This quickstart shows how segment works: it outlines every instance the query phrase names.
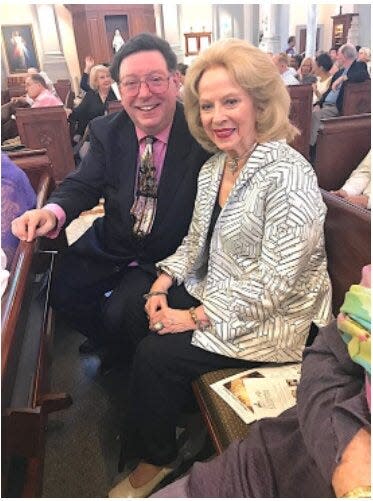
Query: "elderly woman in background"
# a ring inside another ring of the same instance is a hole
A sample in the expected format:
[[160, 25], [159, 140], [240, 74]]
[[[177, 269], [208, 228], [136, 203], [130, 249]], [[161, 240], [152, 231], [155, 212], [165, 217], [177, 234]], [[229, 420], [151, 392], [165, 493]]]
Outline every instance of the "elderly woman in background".
[[[111, 87], [112, 81], [110, 74], [109, 68], [102, 65], [96, 65], [91, 69], [89, 77], [89, 85], [91, 89], [87, 92], [82, 101], [71, 113], [69, 116], [69, 122], [75, 125], [75, 134], [81, 137], [84, 133], [89, 122], [94, 118], [98, 116], [104, 115], [107, 108], [107, 103], [117, 99]], [[79, 138], [74, 138], [76, 142]]]
[[313, 104], [316, 104], [320, 99], [323, 94], [329, 89], [331, 82], [332, 76], [330, 75], [330, 71], [334, 63], [328, 53], [322, 53], [316, 57], [315, 63], [315, 73], [317, 80], [313, 87], [314, 94], [313, 95]]
[[196, 59], [188, 70], [185, 85], [185, 111], [190, 130], [203, 147], [216, 153], [201, 169], [194, 212], [189, 232], [175, 254], [157, 264], [160, 273], [146, 297], [145, 313], [137, 328], [144, 331], [135, 354], [130, 382], [128, 412], [124, 429], [123, 459], [140, 458], [140, 462], [131, 474], [108, 493], [110, 497], [146, 497], [172, 469], [177, 453], [175, 431], [179, 413], [192, 399], [191, 382], [208, 371], [229, 367], [250, 368], [266, 362], [279, 363], [300, 361], [312, 320], [321, 326], [330, 319], [330, 290], [323, 236], [325, 209], [312, 166], [285, 142], [292, 140], [297, 132], [288, 119], [290, 98], [278, 72], [266, 54], [244, 41], [232, 39], [217, 42]]
[[358, 61], [363, 62], [365, 62], [367, 65], [368, 71], [370, 75], [371, 73], [371, 50], [367, 47], [362, 47], [359, 49], [358, 56]]

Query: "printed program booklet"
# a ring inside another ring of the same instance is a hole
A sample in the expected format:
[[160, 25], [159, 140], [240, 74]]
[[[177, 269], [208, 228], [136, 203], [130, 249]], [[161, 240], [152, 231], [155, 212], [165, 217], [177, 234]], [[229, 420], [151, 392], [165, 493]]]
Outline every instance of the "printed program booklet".
[[276, 417], [284, 411], [296, 404], [296, 391], [300, 378], [301, 368], [301, 364], [288, 364], [280, 366], [268, 366], [261, 368], [252, 369], [239, 373], [216, 382], [210, 385], [221, 398], [222, 398], [230, 405], [246, 424], [248, 424], [265, 417]]

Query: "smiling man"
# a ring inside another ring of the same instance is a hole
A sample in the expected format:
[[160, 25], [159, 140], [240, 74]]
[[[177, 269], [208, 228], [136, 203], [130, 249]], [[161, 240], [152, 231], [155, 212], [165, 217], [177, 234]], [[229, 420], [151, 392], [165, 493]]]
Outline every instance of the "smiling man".
[[90, 127], [90, 148], [79, 169], [66, 178], [44, 208], [27, 212], [13, 222], [13, 233], [21, 239], [29, 241], [42, 234], [52, 238], [83, 211], [96, 206], [101, 196], [105, 198], [105, 215], [95, 221], [92, 227], [62, 255], [52, 288], [52, 304], [55, 309], [62, 311], [76, 329], [83, 333], [88, 339], [79, 349], [84, 353], [96, 350], [104, 345], [116, 346], [113, 352], [120, 353], [117, 343], [124, 343], [127, 351], [137, 342], [135, 333], [131, 327], [133, 319], [126, 314], [130, 302], [138, 303], [140, 315], [143, 310], [143, 293], [148, 291], [156, 275], [154, 263], [173, 253], [187, 232], [193, 209], [199, 170], [209, 156], [190, 135], [184, 116], [183, 107], [177, 100], [179, 85], [176, 56], [166, 41], [150, 34], [140, 34], [127, 42], [116, 55], [111, 70], [113, 78], [118, 82], [124, 111], [92, 120]]

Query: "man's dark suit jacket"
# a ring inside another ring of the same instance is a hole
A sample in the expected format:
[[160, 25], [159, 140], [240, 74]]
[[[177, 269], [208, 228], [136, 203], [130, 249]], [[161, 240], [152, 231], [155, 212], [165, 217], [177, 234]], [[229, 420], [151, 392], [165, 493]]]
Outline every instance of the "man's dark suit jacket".
[[96, 205], [100, 197], [105, 197], [105, 216], [96, 220], [91, 228], [87, 230], [83, 236], [69, 248], [68, 252], [80, 256], [93, 281], [98, 280], [136, 260], [143, 265], [154, 263], [173, 253], [187, 233], [193, 210], [199, 170], [210, 155], [196, 142], [189, 132], [181, 103], [178, 102], [170, 134], [163, 168], [158, 189], [157, 211], [152, 231], [148, 236], [140, 240], [132, 235], [133, 220], [130, 210], [134, 200], [135, 183], [137, 171], [138, 143], [133, 123], [125, 111], [94, 119], [90, 126], [90, 149], [77, 171], [69, 175], [47, 201], [60, 205], [66, 213], [66, 226], [83, 211]]
[[[370, 78], [367, 70], [367, 66], [365, 62], [354, 61], [350, 67], [347, 72], [348, 81], [357, 83], [362, 82]], [[325, 99], [331, 90], [332, 84], [344, 73], [344, 67], [337, 72], [333, 75], [329, 89], [324, 93], [320, 100], [320, 106], [324, 103]], [[341, 113], [343, 104], [344, 88], [345, 81], [343, 82], [336, 102], [336, 106], [340, 114]]]

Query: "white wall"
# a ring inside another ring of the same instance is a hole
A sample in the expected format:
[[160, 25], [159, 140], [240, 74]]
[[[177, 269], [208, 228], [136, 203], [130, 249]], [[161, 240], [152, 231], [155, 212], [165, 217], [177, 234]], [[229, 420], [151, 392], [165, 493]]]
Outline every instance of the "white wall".
[[371, 48], [371, 8], [370, 4], [355, 4], [354, 11], [359, 14], [359, 45]]
[[66, 7], [61, 4], [56, 4], [55, 7], [57, 21], [63, 51], [71, 78], [73, 89], [76, 95], [80, 89], [80, 80], [81, 76], [77, 51], [76, 46], [71, 14]]
[[212, 8], [211, 4], [197, 3], [191, 3], [187, 2], [181, 4], [181, 27], [182, 35], [187, 32], [194, 31], [192, 32], [208, 31], [212, 31]]

